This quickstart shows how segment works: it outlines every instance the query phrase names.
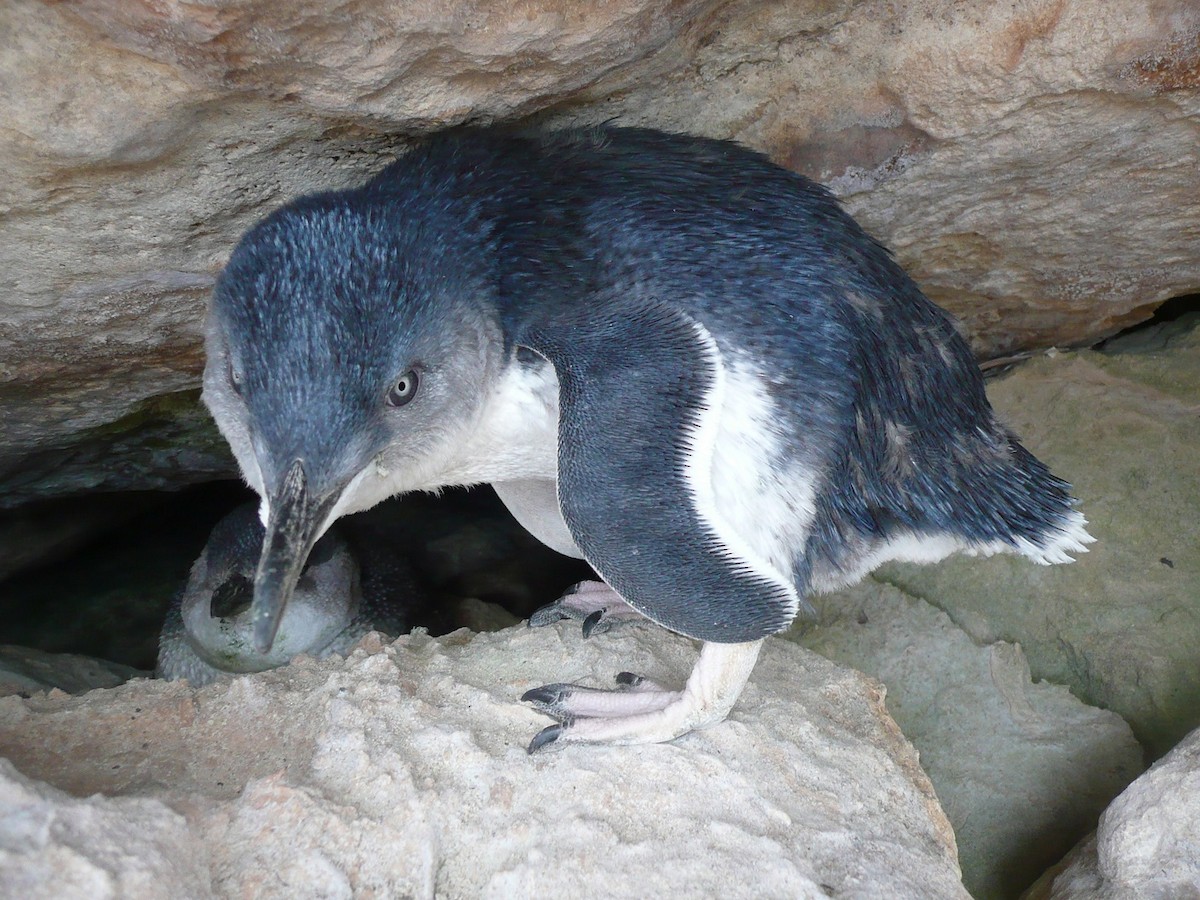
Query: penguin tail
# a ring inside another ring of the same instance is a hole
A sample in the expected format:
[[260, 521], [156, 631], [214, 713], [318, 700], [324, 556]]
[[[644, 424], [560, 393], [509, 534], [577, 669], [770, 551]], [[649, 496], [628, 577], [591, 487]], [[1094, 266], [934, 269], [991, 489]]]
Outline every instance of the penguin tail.
[[1087, 521], [1070, 492], [1071, 486], [1051, 473], [1046, 466], [1010, 435], [1006, 435], [1011, 457], [1007, 473], [991, 481], [992, 489], [988, 519], [1000, 526], [995, 535], [1005, 550], [1018, 553], [1042, 566], [1075, 562], [1073, 554], [1088, 553], [1088, 545], [1096, 540], [1087, 530]]

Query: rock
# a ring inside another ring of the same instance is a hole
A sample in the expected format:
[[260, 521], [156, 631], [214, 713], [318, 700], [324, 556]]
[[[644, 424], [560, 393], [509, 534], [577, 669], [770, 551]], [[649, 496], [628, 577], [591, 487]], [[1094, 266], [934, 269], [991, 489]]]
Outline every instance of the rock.
[[[210, 455], [216, 434], [187, 391], [196, 387], [202, 363], [200, 325], [207, 294], [239, 233], [272, 207], [301, 192], [350, 184], [382, 167], [404, 142], [397, 136], [475, 117], [511, 117], [563, 99], [579, 87], [654, 51], [708, 3], [695, 0], [670, 7], [634, 0], [594, 7], [459, 2], [411, 13], [382, 1], [358, 8], [350, 18], [322, 1], [280, 8], [262, 0], [217, 9], [175, 4], [136, 8], [84, 3], [70, 10], [21, 1], [0, 8], [0, 84], [4, 84], [8, 127], [0, 132], [0, 150], [9, 165], [1, 193], [0, 266], [8, 282], [0, 298], [0, 402], [7, 426], [0, 438], [0, 497], [51, 495], [103, 476], [109, 489], [152, 489], [166, 475], [183, 484], [234, 473], [230, 457]], [[179, 399], [159, 428], [175, 439], [114, 453], [113, 432], [137, 442], [124, 428], [164, 395]], [[104, 453], [106, 466], [74, 459]], [[160, 451], [150, 467], [147, 450]]]
[[880, 679], [887, 688], [887, 708], [915, 748], [955, 831], [965, 885], [975, 899], [1014, 897], [1090, 830], [1109, 801], [1142, 771], [1142, 751], [1127, 725], [1113, 713], [1085, 706], [1064, 687], [1030, 680], [1029, 667], [1019, 646], [1002, 642], [980, 648], [942, 612], [891, 587], [868, 581], [850, 590], [821, 598], [821, 624], [804, 632], [796, 628], [788, 636], [827, 657]]
[[1200, 731], [1195, 731], [1128, 788], [1105, 811], [1096, 832], [1025, 895], [1028, 900], [1105, 900], [1194, 898], [1200, 896], [1200, 752]]
[[138, 798], [110, 798], [97, 796], [81, 800], [22, 775], [9, 761], [0, 758], [0, 881], [7, 896], [33, 900], [86, 897], [95, 900], [148, 900], [212, 897], [207, 861], [183, 817], [158, 800]]
[[[184, 814], [194, 841], [174, 850], [192, 866], [206, 861], [216, 896], [498, 896], [967, 897], [960, 884], [952, 833], [912, 750], [886, 713], [878, 684], [784, 641], [769, 641], [744, 696], [726, 723], [668, 744], [637, 747], [575, 747], [530, 758], [524, 747], [546, 720], [515, 701], [529, 687], [561, 679], [606, 680], [626, 666], [664, 680], [682, 680], [694, 662], [694, 644], [652, 627], [630, 627], [587, 642], [565, 624], [472, 636], [462, 630], [437, 640], [417, 631], [387, 646], [369, 639], [346, 659], [311, 660], [195, 690], [179, 682], [138, 682], [72, 699], [61, 695], [0, 699], [0, 751], [25, 774], [75, 795], [105, 794], [90, 801], [59, 800], [64, 819], [136, 794], [140, 803], [166, 804]], [[37, 890], [54, 874], [32, 865], [20, 875]], [[92, 896], [63, 890], [58, 898]]]
[[9, 645], [0, 645], [0, 696], [29, 693], [56, 689], [71, 694], [81, 694], [94, 689], [114, 687], [132, 678], [146, 676], [150, 673], [132, 667], [87, 656], [63, 653], [49, 653], [31, 648]]
[[1164, 753], [1200, 723], [1200, 673], [1195, 664], [1195, 649], [1200, 640], [1200, 519], [1200, 471], [1195, 462], [1200, 443], [1200, 331], [1195, 317], [1178, 321], [1165, 348], [1123, 352], [1115, 341], [1105, 353], [1086, 351], [1032, 361], [988, 386], [992, 403], [1034, 453], [1074, 486], [1097, 543], [1073, 565], [1043, 568], [1015, 558], [954, 558], [935, 566], [887, 565], [875, 575], [941, 608], [978, 643], [1017, 642], [1024, 649], [1035, 677], [1067, 686], [1086, 702], [1112, 710], [1126, 720], [1153, 757]]
[[477, 632], [493, 632], [517, 625], [521, 621], [506, 609], [498, 604], [486, 602], [475, 598], [464, 598], [455, 605], [454, 614], [459, 626]]
[[[10, 472], [5, 465], [4, 438], [0, 437], [0, 510], [8, 510], [41, 498], [75, 497], [91, 492], [122, 493], [171, 490], [192, 484], [238, 476], [229, 450], [199, 398], [199, 391], [192, 389], [130, 401], [114, 421], [99, 423], [90, 418], [126, 389], [121, 385], [100, 381], [95, 389], [106, 397], [76, 398], [80, 405], [89, 409], [59, 430], [53, 419], [64, 411], [59, 401], [47, 407], [40, 397], [46, 416], [40, 423], [33, 407], [16, 411], [18, 419], [29, 415], [28, 422], [14, 420], [12, 436], [29, 427], [51, 429], [44, 446]], [[0, 404], [3, 404], [3, 377], [0, 373]], [[71, 426], [83, 422], [84, 426], [73, 432]]]
[[456, 0], [415, 12], [378, 0], [356, 4], [354, 14], [315, 0], [281, 6], [260, 0], [225, 5], [18, 2], [0, 7], [0, 68], [8, 125], [0, 134], [7, 178], [0, 190], [0, 361], [0, 506], [79, 491], [172, 487], [233, 474], [232, 463], [194, 398], [202, 359], [199, 327], [207, 295], [234, 241], [253, 220], [299, 192], [346, 186], [381, 168], [413, 134], [468, 120], [513, 119], [541, 112], [556, 122], [618, 119], [735, 138], [829, 184], [937, 300], [962, 317], [984, 356], [1091, 341], [1149, 315], [1158, 302], [1200, 284], [1200, 258], [1190, 237], [1200, 221], [1192, 161], [1200, 109], [1195, 67], [1200, 18], [1191, 0], [1097, 4], [1071, 0], [964, 6], [947, 0], [774, 4], [753, 0], [691, 0], [667, 5], [639, 0], [590, 5]]

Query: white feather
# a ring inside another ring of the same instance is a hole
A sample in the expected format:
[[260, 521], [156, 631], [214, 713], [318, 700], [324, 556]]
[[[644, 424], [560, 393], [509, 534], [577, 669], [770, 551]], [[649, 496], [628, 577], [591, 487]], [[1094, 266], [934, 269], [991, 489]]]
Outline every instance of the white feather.
[[815, 512], [813, 474], [787, 458], [780, 436], [775, 427], [778, 417], [769, 396], [749, 363], [732, 355], [727, 363], [716, 341], [702, 325], [693, 322], [714, 373], [713, 382], [702, 403], [702, 410], [691, 434], [683, 471], [695, 511], [719, 542], [725, 557], [784, 589], [789, 597], [788, 615], [795, 616], [801, 601], [794, 585], [793, 568], [804, 547]]
[[853, 584], [884, 563], [892, 561], [927, 564], [938, 562], [957, 552], [972, 556], [989, 556], [1002, 553], [1018, 553], [1042, 565], [1071, 563], [1075, 561], [1068, 553], [1088, 553], [1087, 544], [1096, 541], [1085, 529], [1086, 521], [1078, 511], [1070, 511], [1062, 528], [1047, 536], [1041, 545], [1019, 537], [1014, 545], [1002, 541], [972, 542], [950, 535], [919, 535], [909, 532], [895, 535], [864, 550], [855, 556], [848, 557], [849, 567], [840, 569], [822, 567], [812, 575], [813, 589], [820, 592], [834, 591]]
[[1076, 560], [1068, 554], [1089, 552], [1087, 545], [1097, 540], [1086, 530], [1087, 521], [1079, 511], [1073, 509], [1066, 517], [1062, 527], [1045, 536], [1042, 542], [1037, 544], [1022, 539], [1018, 541], [1018, 551], [1038, 564], [1046, 565], [1072, 563]]

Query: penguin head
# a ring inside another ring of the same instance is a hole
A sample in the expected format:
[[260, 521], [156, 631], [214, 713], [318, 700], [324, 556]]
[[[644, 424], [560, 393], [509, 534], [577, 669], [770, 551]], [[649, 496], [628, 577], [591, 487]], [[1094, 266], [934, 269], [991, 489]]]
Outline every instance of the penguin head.
[[361, 606], [360, 569], [347, 543], [335, 532], [328, 533], [314, 546], [283, 615], [272, 647], [266, 653], [255, 648], [250, 610], [253, 593], [253, 579], [265, 533], [252, 503], [236, 509], [218, 523], [191, 571], [179, 602], [186, 644], [199, 659], [219, 670], [229, 672], [256, 672], [279, 666], [301, 653], [319, 657], [351, 625]]
[[203, 398], [235, 454], [246, 480], [261, 496], [266, 535], [255, 581], [254, 630], [260, 651], [269, 648], [283, 610], [311, 546], [339, 515], [365, 508], [398, 491], [418, 487], [451, 458], [459, 436], [478, 418], [486, 385], [502, 365], [503, 341], [493, 298], [495, 285], [485, 234], [473, 229], [470, 210], [456, 209], [454, 198], [373, 192], [365, 189], [303, 198], [268, 217], [241, 240], [216, 286], [206, 325], [206, 363]]

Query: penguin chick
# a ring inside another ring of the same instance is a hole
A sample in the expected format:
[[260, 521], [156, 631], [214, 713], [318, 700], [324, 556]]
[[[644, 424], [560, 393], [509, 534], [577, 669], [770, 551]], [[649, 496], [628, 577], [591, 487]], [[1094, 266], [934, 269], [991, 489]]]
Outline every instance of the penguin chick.
[[372, 629], [396, 636], [409, 630], [405, 607], [414, 602], [417, 588], [395, 561], [385, 561], [386, 574], [360, 570], [358, 555], [336, 529], [326, 534], [314, 548], [281, 621], [276, 640], [267, 653], [255, 648], [249, 611], [253, 597], [253, 577], [261, 552], [264, 531], [255, 504], [244, 504], [223, 518], [214, 528], [187, 581], [173, 599], [161, 632], [156, 676], [167, 679], [187, 678], [195, 687], [213, 682], [223, 675], [262, 671], [284, 665], [299, 654], [322, 658], [335, 653], [344, 655]]
[[544, 544], [592, 564], [605, 586], [576, 593], [602, 608], [627, 609], [703, 643], [695, 669], [681, 692], [623, 673], [614, 692], [551, 684], [524, 697], [559, 721], [535, 736], [530, 752], [575, 741], [666, 741], [725, 718], [748, 679], [763, 640], [813, 612], [807, 595], [848, 585], [887, 559], [933, 561], [954, 553], [1017, 552], [1041, 563], [1066, 562], [1091, 539], [1067, 489], [998, 422], [985, 397], [981, 374], [949, 315], [934, 305], [823, 188], [735, 144], [648, 130], [610, 127], [547, 133], [468, 129], [434, 137], [355, 189], [302, 197], [270, 215], [241, 239], [215, 289], [206, 326], [205, 400], [261, 502], [267, 537], [254, 581], [253, 628], [261, 652], [272, 647], [306, 557], [331, 522], [400, 492], [490, 482], [518, 521]]

